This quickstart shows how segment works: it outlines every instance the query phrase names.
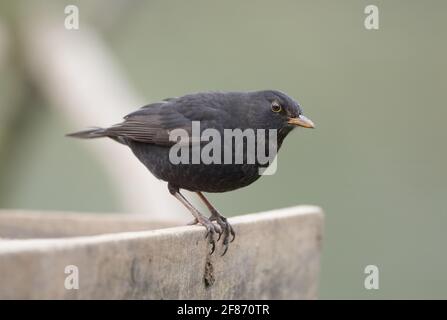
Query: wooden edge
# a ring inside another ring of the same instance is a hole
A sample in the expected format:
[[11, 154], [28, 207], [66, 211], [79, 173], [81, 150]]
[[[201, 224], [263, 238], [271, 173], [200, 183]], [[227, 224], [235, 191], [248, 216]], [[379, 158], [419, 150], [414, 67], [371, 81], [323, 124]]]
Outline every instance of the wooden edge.
[[[59, 238], [39, 239], [0, 239], [0, 254], [13, 252], [63, 248], [67, 246], [79, 246], [92, 244], [134, 239], [142, 239], [163, 236], [177, 236], [183, 233], [203, 233], [203, 227], [199, 226], [180, 225], [182, 226], [170, 227], [153, 230], [125, 232], [109, 233], [98, 235]], [[315, 215], [319, 220], [324, 218], [323, 212], [320, 207], [308, 205], [297, 206], [267, 211], [260, 213], [254, 213], [228, 218], [228, 221], [234, 226], [281, 219], [293, 216]], [[54, 212], [49, 214], [49, 219], [64, 219], [65, 214], [71, 219], [89, 220], [91, 219], [100, 221], [110, 219], [119, 222], [132, 220], [133, 222], [152, 223], [150, 219], [144, 218], [140, 215], [132, 215], [119, 217], [119, 214], [78, 214], [71, 212], [62, 214]], [[18, 215], [22, 217], [29, 217], [36, 214], [40, 218], [45, 219], [46, 213], [31, 213], [25, 210], [10, 211], [6, 210], [0, 210], [0, 215], [11, 216]], [[155, 220], [156, 223], [176, 224], [174, 218], [166, 221], [159, 220]]]
[[[236, 217], [229, 219], [236, 233], [236, 238], [225, 255], [221, 256], [224, 250], [222, 239], [217, 243], [215, 252], [211, 255], [211, 244], [204, 238], [205, 230], [199, 226], [184, 226], [146, 231], [124, 232], [67, 238], [49, 239], [0, 240], [0, 272], [2, 279], [0, 290], [0, 299], [313, 299], [317, 298], [323, 223], [322, 209], [312, 206], [299, 206]], [[67, 288], [67, 282], [74, 268], [79, 279], [79, 289]]]

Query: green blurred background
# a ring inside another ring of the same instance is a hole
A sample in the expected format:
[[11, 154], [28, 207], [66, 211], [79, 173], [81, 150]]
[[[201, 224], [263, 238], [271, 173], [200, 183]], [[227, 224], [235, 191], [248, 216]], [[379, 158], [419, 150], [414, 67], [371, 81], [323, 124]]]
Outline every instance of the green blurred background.
[[[256, 184], [235, 192], [210, 195], [212, 201], [225, 214], [234, 215], [300, 204], [317, 204], [326, 212], [320, 298], [447, 298], [446, 210], [447, 186], [446, 116], [447, 64], [447, 1], [388, 1], [188, 1], [132, 1], [117, 13], [108, 9], [113, 1], [72, 1], [40, 1], [39, 5], [62, 15], [65, 4], [77, 4], [80, 9], [80, 33], [85, 23], [99, 30], [136, 89], [148, 102], [192, 92], [212, 90], [252, 90], [272, 88], [286, 92], [301, 103], [305, 112], [317, 125], [317, 131], [298, 130], [287, 138], [279, 157], [277, 174], [263, 178]], [[98, 161], [87, 149], [64, 138], [63, 134], [73, 129], [69, 120], [55, 110], [27, 79], [19, 52], [15, 52], [0, 69], [0, 207], [99, 212], [120, 212], [125, 210], [117, 200], [116, 190]], [[0, 0], [0, 21], [12, 30], [14, 44], [20, 9], [27, 1], [12, 2]], [[369, 4], [378, 5], [380, 12], [380, 30], [369, 31], [364, 28], [364, 7]], [[370, 263], [380, 268], [380, 290], [365, 290], [363, 269]], [[107, 112], [107, 105], [96, 106]]]

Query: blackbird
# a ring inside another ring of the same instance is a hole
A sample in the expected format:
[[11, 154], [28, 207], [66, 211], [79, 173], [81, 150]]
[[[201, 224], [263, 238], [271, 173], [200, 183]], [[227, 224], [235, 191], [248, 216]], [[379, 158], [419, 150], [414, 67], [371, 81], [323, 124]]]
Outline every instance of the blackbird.
[[[69, 134], [67, 136], [86, 139], [108, 137], [129, 147], [135, 155], [157, 178], [168, 182], [168, 190], [175, 197], [194, 215], [194, 224], [201, 224], [207, 229], [206, 236], [211, 246], [211, 253], [214, 252], [217, 234], [219, 241], [222, 235], [223, 251], [222, 256], [226, 253], [230, 242], [235, 239], [235, 232], [225, 217], [215, 209], [203, 194], [203, 192], [225, 192], [247, 186], [257, 180], [261, 175], [260, 169], [263, 165], [258, 161], [247, 163], [248, 155], [244, 154], [242, 163], [224, 162], [205, 163], [200, 159], [199, 163], [174, 163], [170, 157], [170, 149], [179, 142], [175, 139], [169, 136], [176, 129], [184, 129], [190, 138], [183, 146], [204, 145], [202, 141], [191, 136], [193, 123], [198, 120], [201, 134], [206, 129], [213, 129], [224, 136], [227, 129], [251, 129], [258, 133], [258, 129], [276, 130], [276, 137], [264, 139], [268, 145], [274, 139], [278, 151], [285, 137], [296, 127], [314, 128], [314, 123], [303, 115], [300, 105], [286, 94], [275, 90], [266, 90], [250, 92], [208, 92], [191, 94], [175, 98], [170, 98], [144, 106], [136, 111], [125, 116], [123, 122], [107, 128], [94, 128]], [[180, 193], [180, 188], [195, 192], [212, 214], [209, 218], [203, 215]], [[242, 139], [243, 147], [247, 149], [248, 139]], [[216, 145], [223, 151], [228, 151], [224, 144]], [[236, 144], [229, 150], [235, 152]], [[258, 142], [258, 134], [254, 139]], [[230, 158], [234, 160], [234, 155]]]

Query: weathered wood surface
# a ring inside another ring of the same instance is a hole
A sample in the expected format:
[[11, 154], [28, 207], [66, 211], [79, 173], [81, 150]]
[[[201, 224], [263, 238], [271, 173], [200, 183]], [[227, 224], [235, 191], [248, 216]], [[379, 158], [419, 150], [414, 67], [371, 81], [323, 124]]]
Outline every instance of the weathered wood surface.
[[[0, 299], [184, 299], [313, 299], [317, 297], [317, 292], [323, 221], [323, 215], [319, 207], [299, 206], [269, 212], [240, 216], [229, 219], [238, 235], [226, 255], [222, 257], [220, 243], [212, 256], [208, 254], [210, 247], [204, 239], [205, 230], [198, 226], [185, 226], [157, 229], [175, 224], [172, 222], [152, 222], [142, 218], [128, 218], [117, 215], [53, 214], [48, 215], [22, 212], [0, 211]], [[76, 265], [79, 271], [79, 289], [67, 290], [64, 285], [67, 276], [64, 272], [67, 265]]]
[[145, 215], [99, 214], [54, 213], [50, 212], [33, 212], [18, 210], [10, 211], [0, 210], [0, 239], [56, 238], [96, 235], [107, 233], [113, 233], [133, 231], [144, 231], [179, 226], [179, 222], [175, 220], [152, 220], [149, 216]]

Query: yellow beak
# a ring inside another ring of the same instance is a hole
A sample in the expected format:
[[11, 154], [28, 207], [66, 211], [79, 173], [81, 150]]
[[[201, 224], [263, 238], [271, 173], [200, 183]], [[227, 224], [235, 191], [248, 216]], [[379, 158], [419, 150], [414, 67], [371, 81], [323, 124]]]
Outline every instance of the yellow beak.
[[306, 117], [302, 115], [300, 115], [297, 117], [288, 119], [288, 123], [293, 125], [300, 126], [306, 128], [315, 128], [315, 126], [313, 122], [309, 119]]

